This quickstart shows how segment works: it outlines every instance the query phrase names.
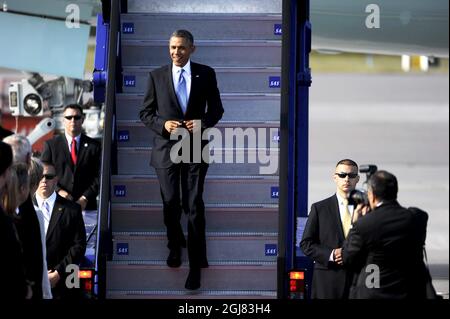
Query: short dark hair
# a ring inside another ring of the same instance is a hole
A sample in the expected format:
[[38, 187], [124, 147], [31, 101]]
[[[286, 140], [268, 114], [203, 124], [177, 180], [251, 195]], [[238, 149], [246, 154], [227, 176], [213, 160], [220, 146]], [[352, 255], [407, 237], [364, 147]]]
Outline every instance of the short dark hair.
[[12, 149], [10, 145], [1, 141], [0, 142], [0, 175], [3, 175], [6, 170], [10, 167], [12, 163], [13, 157]]
[[171, 36], [171, 38], [174, 37], [179, 37], [184, 38], [192, 45], [194, 45], [194, 38], [191, 32], [190, 32], [186, 30], [180, 29], [175, 31], [174, 31]]
[[358, 168], [358, 166], [356, 162], [350, 159], [343, 159], [339, 161], [336, 165], [336, 167], [340, 165], [346, 165], [356, 167], [357, 170]]
[[368, 187], [376, 198], [381, 201], [385, 200], [386, 201], [397, 200], [398, 186], [397, 178], [392, 174], [388, 172], [383, 170], [379, 170], [370, 177], [368, 181]]
[[70, 104], [66, 106], [65, 106], [63, 110], [64, 113], [67, 109], [75, 109], [79, 111], [82, 116], [83, 114], [83, 107], [82, 109], [81, 105], [77, 104]]

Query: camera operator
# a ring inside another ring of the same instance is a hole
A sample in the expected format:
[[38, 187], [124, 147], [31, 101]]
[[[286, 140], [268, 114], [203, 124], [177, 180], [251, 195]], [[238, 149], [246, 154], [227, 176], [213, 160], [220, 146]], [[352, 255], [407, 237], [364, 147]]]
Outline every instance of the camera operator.
[[350, 292], [350, 299], [411, 298], [425, 298], [426, 269], [423, 260], [423, 246], [425, 242], [428, 215], [424, 211], [403, 208], [397, 201], [398, 185], [396, 176], [386, 171], [377, 171], [368, 180], [367, 204], [359, 204], [354, 212], [354, 223], [343, 246], [342, 253], [343, 262], [345, 267], [354, 271], [355, 277]]

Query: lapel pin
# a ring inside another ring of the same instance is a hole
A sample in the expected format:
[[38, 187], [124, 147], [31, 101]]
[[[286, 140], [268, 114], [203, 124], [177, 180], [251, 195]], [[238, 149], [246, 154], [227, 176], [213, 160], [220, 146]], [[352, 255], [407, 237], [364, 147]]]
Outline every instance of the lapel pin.
[[194, 76], [197, 78], [199, 78], [199, 75]]
[[84, 147], [88, 147], [88, 144], [86, 143], [85, 142]]

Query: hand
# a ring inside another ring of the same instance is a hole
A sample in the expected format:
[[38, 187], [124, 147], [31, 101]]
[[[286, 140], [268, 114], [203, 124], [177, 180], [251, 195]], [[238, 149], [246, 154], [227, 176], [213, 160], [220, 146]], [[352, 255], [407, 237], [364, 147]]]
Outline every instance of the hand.
[[77, 203], [81, 206], [81, 210], [84, 211], [87, 205], [88, 201], [86, 197], [85, 196], [81, 196], [76, 202]]
[[60, 279], [60, 277], [59, 273], [55, 270], [48, 270], [48, 276], [51, 286], [51, 288], [55, 288]]
[[169, 120], [164, 123], [164, 128], [170, 133], [171, 133], [183, 124], [179, 121]]
[[334, 260], [337, 264], [341, 265], [343, 264], [342, 253], [342, 248], [338, 248], [334, 249]]
[[353, 216], [352, 224], [353, 223], [355, 223], [358, 219], [360, 217], [366, 215], [369, 211], [370, 213], [370, 206], [362, 204], [358, 204], [354, 211]]
[[72, 195], [63, 189], [60, 189], [58, 192], [58, 193], [60, 196], [69, 200], [72, 201], [73, 199]]
[[189, 121], [185, 121], [184, 123], [186, 127], [189, 131], [189, 132], [193, 133], [194, 131], [197, 132], [200, 128], [201, 130], [201, 120], [187, 120]]

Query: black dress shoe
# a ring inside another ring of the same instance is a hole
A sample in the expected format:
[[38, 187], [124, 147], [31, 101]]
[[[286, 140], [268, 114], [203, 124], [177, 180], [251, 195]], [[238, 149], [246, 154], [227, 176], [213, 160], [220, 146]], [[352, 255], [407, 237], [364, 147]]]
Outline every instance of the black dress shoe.
[[200, 285], [201, 275], [201, 269], [199, 268], [191, 268], [185, 284], [185, 288], [191, 290], [195, 290], [200, 288], [201, 284]]
[[167, 259], [167, 265], [170, 267], [175, 268], [180, 267], [181, 263], [181, 249], [171, 249], [169, 255]]

